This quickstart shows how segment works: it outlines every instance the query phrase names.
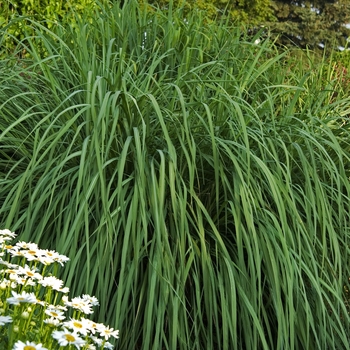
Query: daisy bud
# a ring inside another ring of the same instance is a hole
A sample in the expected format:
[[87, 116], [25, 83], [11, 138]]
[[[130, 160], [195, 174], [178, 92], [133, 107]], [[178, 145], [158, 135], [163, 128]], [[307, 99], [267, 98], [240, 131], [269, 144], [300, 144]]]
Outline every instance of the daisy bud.
[[22, 311], [21, 317], [24, 319], [28, 319], [29, 317], [29, 312], [25, 311], [23, 313]]

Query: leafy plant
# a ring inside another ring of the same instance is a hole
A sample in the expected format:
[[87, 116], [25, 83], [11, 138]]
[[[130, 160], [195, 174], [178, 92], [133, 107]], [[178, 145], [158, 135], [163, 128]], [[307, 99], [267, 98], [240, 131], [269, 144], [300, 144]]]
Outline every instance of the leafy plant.
[[[65, 23], [74, 27], [78, 18], [82, 18], [83, 14], [85, 20], [91, 21], [91, 17], [95, 11], [97, 5], [95, 0], [78, 0], [73, 2], [69, 1], [55, 0], [0, 0], [0, 30], [6, 33], [0, 45], [3, 49], [6, 48], [6, 52], [13, 52], [19, 42], [30, 36], [34, 36], [39, 27], [33, 28], [33, 21], [41, 22], [44, 27], [51, 28], [59, 23]], [[40, 44], [36, 43], [38, 52], [41, 49]], [[24, 48], [22, 55], [26, 55], [26, 49]], [[36, 41], [32, 40], [33, 44]]]
[[181, 9], [187, 14], [191, 12], [201, 11], [205, 18], [213, 20], [219, 18], [224, 13], [228, 18], [236, 23], [243, 23], [253, 25], [260, 24], [265, 21], [274, 19], [271, 2], [270, 0], [257, 0], [253, 1], [245, 0], [235, 0], [231, 1], [223, 0], [209, 0], [205, 1], [201, 0], [192, 0], [188, 1], [178, 0], [162, 0], [158, 1], [148, 0], [139, 0], [139, 3], [152, 11], [152, 6], [149, 5], [157, 6], [163, 10], [174, 8], [177, 9]]
[[264, 23], [271, 28], [273, 33], [278, 35], [279, 42], [288, 45], [311, 48], [315, 50], [319, 49], [326, 50], [329, 54], [333, 50], [337, 50], [340, 46], [345, 46], [350, 33], [350, 29], [346, 26], [350, 18], [350, 3], [346, 0], [333, 1], [329, 0], [302, 1], [282, 0], [275, 0], [271, 2], [275, 18], [275, 22]]

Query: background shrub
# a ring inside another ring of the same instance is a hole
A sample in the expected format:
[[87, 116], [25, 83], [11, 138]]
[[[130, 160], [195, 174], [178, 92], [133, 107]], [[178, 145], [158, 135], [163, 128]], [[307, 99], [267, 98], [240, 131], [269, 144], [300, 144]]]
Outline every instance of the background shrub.
[[[45, 28], [51, 28], [59, 23], [66, 24], [76, 27], [76, 22], [84, 13], [84, 19], [90, 21], [97, 7], [96, 0], [59, 1], [55, 0], [2, 0], [0, 3], [0, 31], [7, 32], [0, 44], [2, 49], [6, 48], [5, 53], [14, 50], [18, 43], [27, 37], [35, 34], [39, 27], [33, 28], [33, 21], [41, 23]], [[25, 54], [27, 50], [24, 48], [21, 54]], [[42, 46], [39, 50], [43, 50]]]

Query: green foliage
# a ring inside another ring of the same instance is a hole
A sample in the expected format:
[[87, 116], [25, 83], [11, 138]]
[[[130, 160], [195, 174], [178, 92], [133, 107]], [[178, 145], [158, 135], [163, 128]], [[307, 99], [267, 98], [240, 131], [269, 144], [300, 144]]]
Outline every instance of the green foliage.
[[159, 7], [164, 10], [171, 7], [176, 8], [182, 8], [186, 13], [199, 10], [204, 12], [206, 17], [210, 19], [214, 19], [221, 16], [223, 14], [227, 15], [232, 21], [250, 24], [257, 24], [267, 20], [272, 20], [273, 18], [270, 0], [258, 0], [254, 1], [244, 0], [192, 0], [188, 1], [180, 0], [160, 0], [162, 1], [152, 0], [146, 1], [140, 0], [140, 4], [151, 4]]
[[[58, 25], [49, 30], [33, 23], [36, 37], [26, 37], [29, 58], [17, 60], [17, 52], [0, 63], [0, 227], [12, 227], [24, 241], [34, 241], [44, 248], [52, 247], [71, 258], [70, 269], [62, 276], [74, 295], [85, 293], [97, 296], [101, 303], [99, 319], [121, 330], [119, 349], [216, 349], [230, 350], [251, 349], [347, 349], [350, 319], [342, 290], [350, 275], [350, 192], [349, 97], [335, 97], [330, 72], [321, 70], [305, 52], [302, 61], [288, 50], [280, 54], [268, 39], [254, 45], [261, 33], [250, 39], [240, 28], [203, 20], [201, 12], [191, 14], [183, 21], [183, 12], [145, 11], [132, 1], [121, 8], [99, 8], [91, 24], [83, 18], [76, 28]], [[39, 37], [49, 55], [43, 59], [32, 41]]]
[[274, 18], [271, 6], [271, 0], [260, 0], [256, 1], [244, 0], [236, 0], [234, 1], [227, 1], [229, 10], [231, 17], [235, 20], [243, 21], [244, 23], [255, 24], [259, 24], [263, 21], [268, 20], [273, 20]]
[[[0, 46], [8, 51], [13, 51], [18, 41], [23, 40], [24, 38], [35, 34], [35, 30], [32, 25], [33, 21], [40, 22], [47, 28], [51, 28], [59, 23], [64, 24], [66, 23], [75, 26], [77, 19], [81, 17], [84, 12], [84, 18], [91, 21], [91, 17], [94, 13], [97, 6], [95, 0], [78, 0], [74, 1], [50, 0], [0, 0], [0, 32], [6, 32], [6, 40], [0, 41]], [[22, 54], [25, 54], [26, 50], [25, 48]]]
[[272, 28], [274, 33], [280, 35], [280, 43], [297, 45], [303, 47], [318, 48], [320, 44], [326, 45], [326, 48], [335, 48], [338, 46], [345, 46], [347, 38], [350, 36], [350, 29], [344, 26], [350, 22], [350, 4], [348, 0], [332, 1], [319, 0], [315, 1], [302, 1], [274, 0], [272, 3], [274, 14], [278, 21], [267, 23]]

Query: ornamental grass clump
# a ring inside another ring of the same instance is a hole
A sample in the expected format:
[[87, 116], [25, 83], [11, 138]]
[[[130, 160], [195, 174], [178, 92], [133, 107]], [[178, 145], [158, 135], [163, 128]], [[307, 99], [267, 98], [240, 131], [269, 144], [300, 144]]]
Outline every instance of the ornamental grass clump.
[[[46, 31], [36, 22], [37, 35], [17, 44], [19, 54], [25, 49], [29, 56], [24, 61], [13, 55], [0, 63], [0, 227], [11, 227], [26, 242], [32, 241], [47, 249], [54, 247], [62, 254], [71, 257], [70, 269], [59, 269], [57, 277], [65, 281], [72, 295], [91, 294], [101, 301], [94, 315], [96, 321], [124, 328], [115, 348], [122, 350], [256, 350], [349, 349], [350, 323], [344, 287], [349, 289], [350, 263], [350, 99], [328, 75], [325, 84], [307, 51], [297, 56], [288, 50], [280, 52], [262, 32], [253, 37], [222, 19], [221, 25], [205, 20], [199, 12], [184, 17], [182, 12], [146, 12], [135, 2], [129, 1], [121, 8], [117, 2], [96, 12], [93, 23], [81, 20], [78, 29], [61, 25]], [[36, 45], [39, 40], [49, 56], [42, 56]]]
[[84, 317], [93, 313], [93, 307], [99, 305], [97, 298], [86, 294], [81, 297], [68, 298], [69, 288], [64, 286], [62, 281], [56, 277], [58, 267], [68, 261], [67, 257], [52, 250], [39, 249], [36, 243], [28, 243], [20, 241], [13, 245], [8, 244], [16, 235], [9, 230], [0, 230], [0, 248], [1, 252], [0, 265], [1, 276], [0, 283], [0, 349], [5, 350], [35, 350], [74, 349], [113, 349], [113, 345], [108, 341], [110, 337], [118, 338], [119, 331], [108, 327], [101, 323], [96, 323]]

